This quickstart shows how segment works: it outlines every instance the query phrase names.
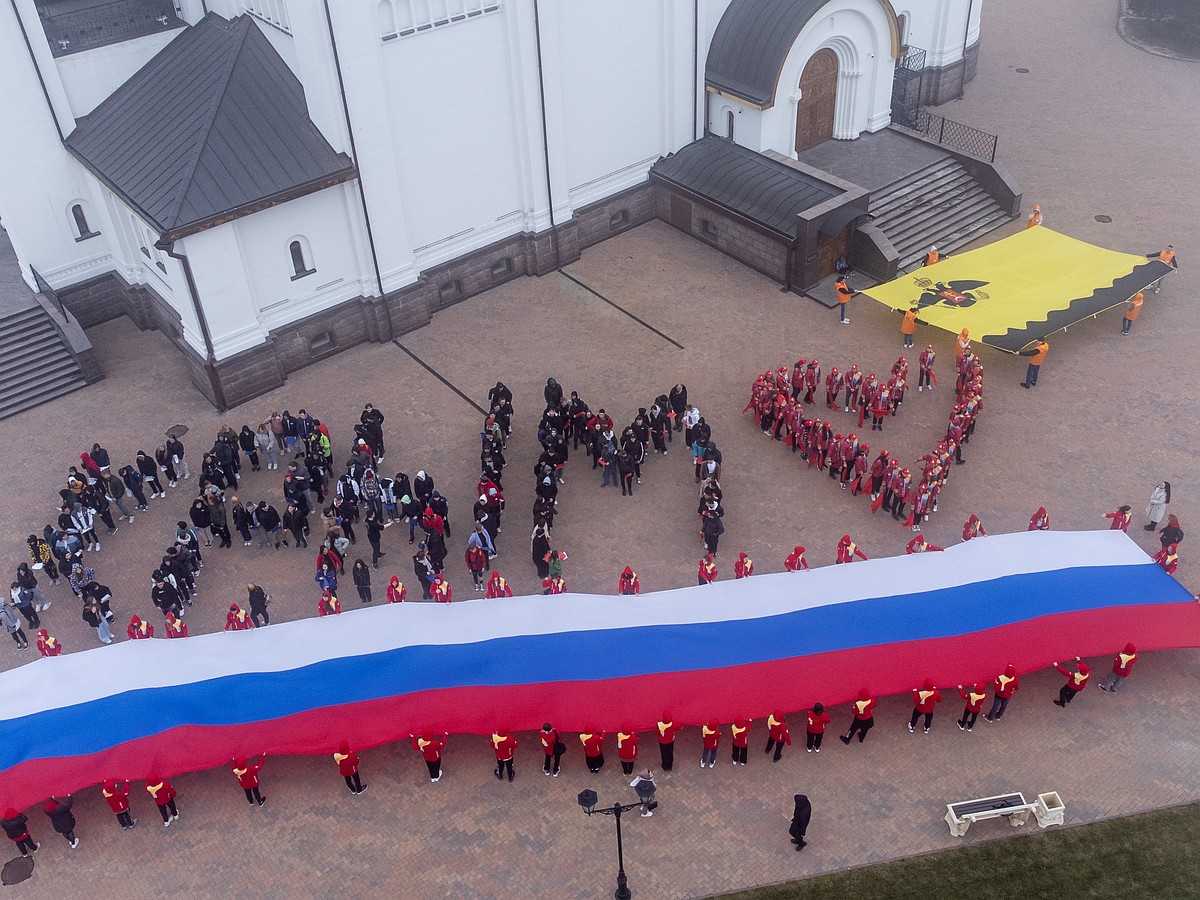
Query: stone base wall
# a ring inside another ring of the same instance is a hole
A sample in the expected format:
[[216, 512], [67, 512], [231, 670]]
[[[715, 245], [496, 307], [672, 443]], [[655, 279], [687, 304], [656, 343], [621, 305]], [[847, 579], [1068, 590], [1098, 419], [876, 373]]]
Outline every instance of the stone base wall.
[[929, 67], [923, 70], [921, 82], [921, 104], [927, 106], [936, 106], [958, 98], [962, 92], [966, 84], [975, 79], [977, 68], [981, 42], [977, 42], [967, 49], [964, 58], [943, 67]]
[[382, 297], [358, 297], [272, 331], [265, 342], [211, 366], [183, 339], [179, 316], [153, 289], [143, 285], [131, 285], [114, 271], [57, 292], [65, 305], [85, 328], [126, 315], [143, 330], [158, 329], [180, 349], [193, 384], [214, 406], [225, 410], [282, 386], [290, 373], [364, 342], [385, 342], [428, 324], [436, 312], [518, 277], [547, 274], [578, 259], [583, 249], [654, 218], [654, 207], [648, 182], [578, 210], [572, 219], [540, 233], [515, 235], [425, 271], [414, 284]]

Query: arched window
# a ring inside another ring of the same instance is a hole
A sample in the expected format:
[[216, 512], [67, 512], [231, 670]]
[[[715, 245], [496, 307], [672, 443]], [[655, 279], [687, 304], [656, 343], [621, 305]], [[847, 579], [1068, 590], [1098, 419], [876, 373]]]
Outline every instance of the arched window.
[[288, 246], [290, 261], [293, 273], [290, 279], [294, 281], [314, 273], [316, 269], [311, 267], [311, 254], [308, 250], [306, 239], [298, 236], [290, 241]]
[[735, 114], [732, 109], [727, 109], [726, 114], [726, 136], [731, 142], [734, 138]]
[[391, 0], [380, 0], [378, 7], [379, 24], [381, 36], [386, 37], [395, 35], [397, 31], [395, 14]]
[[84, 207], [82, 203], [76, 202], [70, 206], [69, 210], [76, 242], [82, 241], [96, 236], [100, 233], [91, 230], [87, 221]]
[[897, 16], [897, 27], [899, 43], [901, 47], [907, 46], [908, 40], [908, 36], [907, 32], [908, 26], [908, 18], [907, 14], [902, 14]]

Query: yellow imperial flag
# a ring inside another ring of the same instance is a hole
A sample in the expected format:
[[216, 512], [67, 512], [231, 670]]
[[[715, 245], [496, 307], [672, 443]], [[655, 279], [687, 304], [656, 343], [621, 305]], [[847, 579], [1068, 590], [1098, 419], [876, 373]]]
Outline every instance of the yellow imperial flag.
[[1102, 311], [1119, 306], [1171, 270], [1159, 260], [1104, 249], [1039, 226], [972, 251], [946, 259], [861, 292], [900, 312], [918, 306], [920, 322], [955, 333], [968, 328], [972, 339], [1014, 354], [1036, 341]]

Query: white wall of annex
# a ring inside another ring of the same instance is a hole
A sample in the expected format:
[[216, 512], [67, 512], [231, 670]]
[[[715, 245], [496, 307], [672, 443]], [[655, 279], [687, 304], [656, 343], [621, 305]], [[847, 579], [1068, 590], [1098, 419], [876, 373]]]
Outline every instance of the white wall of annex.
[[81, 118], [89, 113], [157, 54], [163, 48], [182, 33], [182, 29], [176, 29], [83, 51], [54, 59], [74, 117]]

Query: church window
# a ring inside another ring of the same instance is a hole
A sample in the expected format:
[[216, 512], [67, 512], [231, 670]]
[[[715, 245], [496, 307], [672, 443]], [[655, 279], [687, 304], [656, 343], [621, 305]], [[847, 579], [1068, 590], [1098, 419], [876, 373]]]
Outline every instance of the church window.
[[76, 242], [82, 241], [96, 236], [100, 233], [91, 230], [87, 221], [84, 207], [82, 203], [73, 203], [70, 208], [70, 213]]
[[306, 238], [298, 237], [290, 241], [288, 247], [290, 261], [293, 272], [290, 280], [294, 281], [314, 273], [316, 269], [311, 267], [311, 255], [308, 251]]
[[734, 136], [735, 118], [734, 110], [730, 109], [726, 111], [726, 136], [729, 140], [733, 140]]
[[472, 20], [490, 14], [500, 12], [503, 5], [497, 0], [382, 0], [379, 4], [380, 31], [382, 40], [387, 41], [409, 37]]

